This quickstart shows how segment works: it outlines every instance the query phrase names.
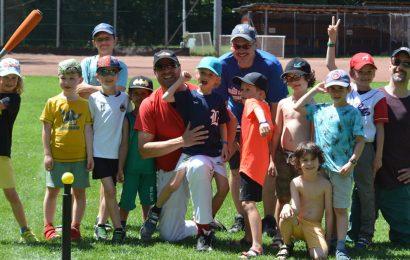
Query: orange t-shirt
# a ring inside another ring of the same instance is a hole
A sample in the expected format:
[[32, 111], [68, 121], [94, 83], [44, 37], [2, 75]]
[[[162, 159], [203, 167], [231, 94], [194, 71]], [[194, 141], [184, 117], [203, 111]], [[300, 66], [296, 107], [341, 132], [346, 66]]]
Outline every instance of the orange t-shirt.
[[[263, 187], [265, 178], [269, 165], [269, 143], [273, 135], [273, 126], [270, 109], [269, 105], [265, 102], [252, 98], [245, 101], [241, 124], [241, 152], [240, 167], [239, 171], [244, 173]], [[271, 127], [272, 130], [267, 137], [262, 137], [259, 132], [259, 123], [254, 111], [256, 107], [260, 107], [264, 112], [266, 120]]]

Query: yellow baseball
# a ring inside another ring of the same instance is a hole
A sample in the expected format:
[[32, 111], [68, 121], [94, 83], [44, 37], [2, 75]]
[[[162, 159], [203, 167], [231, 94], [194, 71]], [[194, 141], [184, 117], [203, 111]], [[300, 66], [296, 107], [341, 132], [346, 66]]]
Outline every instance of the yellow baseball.
[[61, 179], [64, 185], [65, 184], [72, 184], [74, 180], [74, 175], [72, 173], [68, 172], [67, 172], [63, 174]]

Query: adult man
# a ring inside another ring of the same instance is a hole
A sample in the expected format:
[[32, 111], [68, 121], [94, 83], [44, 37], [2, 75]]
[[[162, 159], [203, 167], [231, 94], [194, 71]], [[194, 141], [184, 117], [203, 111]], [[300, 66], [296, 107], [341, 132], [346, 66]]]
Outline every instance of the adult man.
[[389, 236], [391, 242], [398, 243], [410, 244], [410, 137], [410, 94], [408, 87], [410, 76], [410, 49], [406, 47], [402, 47], [392, 52], [390, 69], [391, 75], [389, 84], [381, 89], [385, 94], [388, 107], [388, 114], [389, 122], [385, 124], [385, 135], [382, 165], [376, 176], [376, 203], [390, 227]]
[[[186, 129], [182, 118], [178, 113], [173, 103], [168, 103], [162, 100], [163, 93], [178, 80], [181, 74], [180, 64], [175, 54], [167, 49], [154, 54], [154, 72], [161, 87], [156, 90], [146, 99], [142, 102], [135, 128], [139, 131], [139, 149], [143, 158], [155, 157], [157, 170], [157, 190], [159, 194], [169, 181], [174, 179], [176, 173], [174, 169], [181, 154], [181, 148], [201, 144], [207, 138], [208, 131], [202, 130], [203, 126], [199, 126], [192, 129], [188, 125]], [[205, 163], [198, 159], [188, 165], [186, 171], [186, 177], [180, 187], [176, 190], [162, 207], [160, 212], [149, 211], [148, 221], [156, 222], [159, 212], [159, 230], [161, 237], [168, 241], [177, 241], [198, 234], [197, 250], [211, 250], [213, 231], [208, 229], [203, 231], [203, 225], [212, 222], [212, 208], [211, 204], [212, 196], [211, 183], [212, 177], [210, 168]], [[206, 214], [207, 223], [196, 223], [190, 220], [184, 221], [190, 192], [191, 191], [195, 212], [195, 216]], [[141, 231], [142, 238], [148, 233], [148, 237], [153, 233], [145, 231], [145, 224]], [[194, 85], [186, 83], [188, 89], [196, 89]]]
[[[220, 57], [222, 65], [222, 78], [220, 87], [214, 90], [228, 101], [228, 108], [233, 112], [239, 123], [242, 115], [243, 105], [241, 101], [240, 86], [233, 83], [232, 78], [236, 76], [242, 77], [248, 73], [253, 72], [259, 72], [268, 78], [268, 89], [266, 101], [270, 104], [272, 117], [275, 118], [277, 104], [281, 99], [287, 96], [288, 92], [286, 87], [280, 77], [282, 73], [282, 69], [281, 65], [274, 55], [258, 49], [256, 49], [256, 34], [255, 29], [248, 24], [238, 24], [233, 30], [231, 36], [231, 52], [225, 54]], [[236, 232], [243, 229], [244, 225], [244, 221], [241, 204], [239, 200], [239, 151], [230, 160], [231, 175], [229, 180], [232, 197], [238, 214], [235, 218], [235, 222], [229, 232]], [[275, 224], [274, 215], [276, 201], [275, 192], [275, 179], [273, 175], [268, 175], [265, 180], [263, 191], [263, 200], [265, 217], [263, 221], [264, 232], [268, 230], [271, 235]]]

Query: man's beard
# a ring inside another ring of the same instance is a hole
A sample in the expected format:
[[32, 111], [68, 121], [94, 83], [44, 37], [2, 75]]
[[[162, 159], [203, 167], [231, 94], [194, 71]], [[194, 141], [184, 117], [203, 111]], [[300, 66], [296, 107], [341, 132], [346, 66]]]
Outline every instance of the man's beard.
[[408, 81], [408, 74], [404, 71], [400, 70], [399, 72], [399, 70], [395, 70], [395, 71], [392, 76], [392, 78], [393, 82], [398, 83], [402, 83], [406, 82], [407, 79]]

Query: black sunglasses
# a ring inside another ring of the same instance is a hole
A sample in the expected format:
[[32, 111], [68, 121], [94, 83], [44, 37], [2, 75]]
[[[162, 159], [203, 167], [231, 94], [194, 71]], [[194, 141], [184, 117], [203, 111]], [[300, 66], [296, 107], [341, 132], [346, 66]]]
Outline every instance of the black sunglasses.
[[175, 63], [169, 64], [159, 64], [155, 65], [154, 69], [157, 71], [162, 71], [168, 69], [174, 69], [178, 67], [179, 66], [178, 64], [174, 62]]
[[401, 65], [406, 68], [410, 68], [410, 61], [403, 61], [399, 59], [394, 59], [393, 57], [392, 61], [392, 65], [397, 66]]

